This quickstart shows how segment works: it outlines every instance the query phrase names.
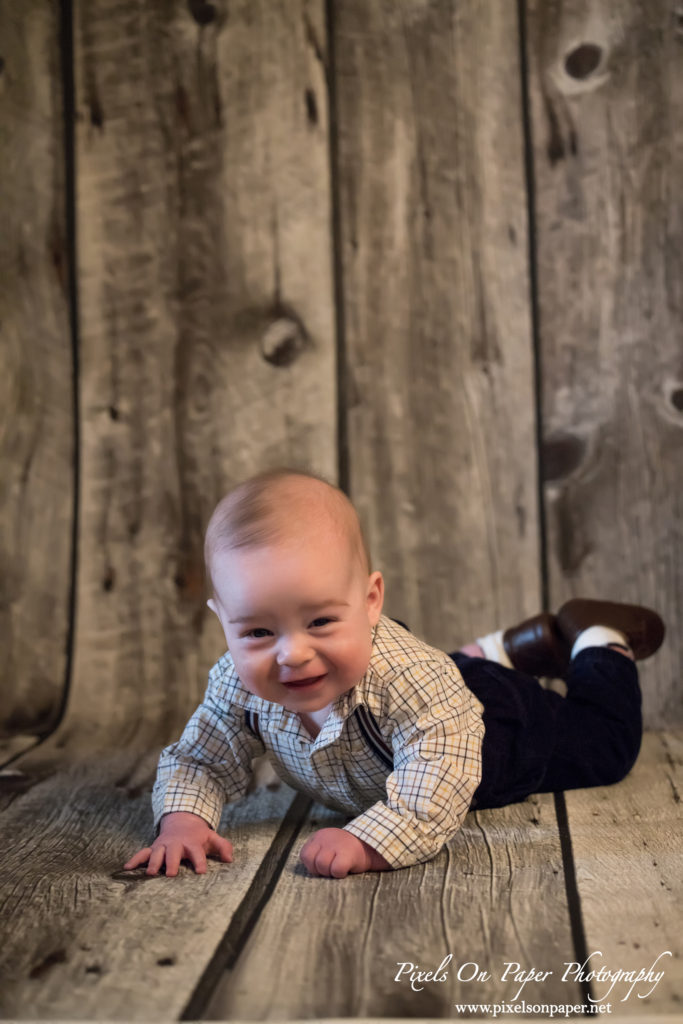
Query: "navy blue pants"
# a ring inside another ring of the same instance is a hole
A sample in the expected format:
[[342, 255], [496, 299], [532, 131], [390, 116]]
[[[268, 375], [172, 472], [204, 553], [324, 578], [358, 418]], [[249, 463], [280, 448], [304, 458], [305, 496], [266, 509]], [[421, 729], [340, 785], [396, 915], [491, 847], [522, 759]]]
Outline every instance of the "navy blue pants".
[[566, 698], [543, 688], [536, 678], [487, 660], [456, 652], [450, 655], [460, 670], [466, 684], [484, 706], [483, 776], [472, 805], [477, 808], [496, 807], [518, 801], [533, 793], [550, 792], [615, 783], [626, 775], [638, 756], [642, 734], [641, 697], [636, 666], [628, 657], [606, 647], [583, 649], [571, 663], [566, 677], [567, 693]]

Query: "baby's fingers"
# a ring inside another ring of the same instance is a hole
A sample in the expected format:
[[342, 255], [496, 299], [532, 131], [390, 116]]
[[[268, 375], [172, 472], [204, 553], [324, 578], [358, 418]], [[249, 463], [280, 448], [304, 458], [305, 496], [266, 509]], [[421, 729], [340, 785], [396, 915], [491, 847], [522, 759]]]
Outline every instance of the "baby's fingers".
[[304, 847], [300, 855], [303, 862], [309, 873], [315, 876], [332, 877], [344, 877], [349, 871], [345, 871], [338, 875], [332, 869], [332, 863], [338, 856], [337, 851], [329, 844], [318, 841], [319, 842], [313, 842], [309, 848]]
[[321, 876], [328, 877], [345, 877], [349, 870], [344, 870], [342, 866], [343, 858], [335, 849], [328, 846], [322, 846], [318, 851], [314, 859], [314, 863], [315, 873]]
[[304, 844], [300, 852], [300, 859], [309, 873], [314, 875], [318, 874], [315, 865], [316, 858], [321, 846], [320, 841], [312, 837]]
[[176, 842], [167, 844], [165, 851], [165, 873], [167, 877], [172, 877], [177, 876], [183, 850], [182, 844]]
[[330, 877], [339, 878], [343, 878], [347, 876], [354, 866], [352, 859], [344, 852], [337, 852], [333, 857], [329, 864], [327, 873]]
[[213, 833], [209, 841], [207, 853], [211, 854], [218, 855], [221, 861], [228, 863], [233, 863], [233, 848], [231, 843], [227, 840]]
[[156, 844], [152, 847], [146, 874], [149, 875], [157, 875], [166, 857], [167, 851], [166, 846], [161, 844], [157, 845]]
[[151, 852], [151, 847], [147, 847], [139, 851], [124, 864], [124, 870], [131, 870], [147, 862], [149, 859]]
[[204, 874], [207, 870], [207, 863], [206, 856], [202, 847], [200, 846], [190, 846], [186, 848], [186, 856], [192, 863], [196, 873]]

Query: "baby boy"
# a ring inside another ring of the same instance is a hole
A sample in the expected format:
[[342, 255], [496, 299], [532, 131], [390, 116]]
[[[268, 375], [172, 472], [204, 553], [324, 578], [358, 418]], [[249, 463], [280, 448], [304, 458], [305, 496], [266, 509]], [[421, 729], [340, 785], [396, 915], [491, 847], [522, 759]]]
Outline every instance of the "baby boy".
[[[221, 623], [229, 649], [211, 670], [206, 695], [179, 740], [162, 751], [153, 796], [158, 838], [125, 863], [128, 870], [147, 862], [147, 874], [176, 875], [182, 858], [205, 872], [207, 854], [232, 862], [232, 845], [216, 831], [225, 801], [246, 793], [253, 759], [266, 751], [279, 776], [294, 788], [351, 817], [345, 827], [319, 829], [303, 846], [300, 857], [310, 874], [332, 876], [403, 867], [432, 858], [457, 831], [470, 807], [500, 806], [536, 792], [617, 781], [633, 766], [641, 740], [640, 694], [634, 660], [652, 654], [662, 641], [663, 627], [656, 613], [634, 606], [580, 600], [567, 603], [557, 616], [541, 615], [450, 656], [418, 640], [404, 626], [382, 615], [384, 588], [381, 572], [372, 570], [356, 511], [343, 493], [313, 475], [277, 469], [247, 480], [219, 502], [206, 531], [205, 556], [212, 596], [208, 604]], [[535, 675], [566, 675], [567, 698], [541, 688]]]

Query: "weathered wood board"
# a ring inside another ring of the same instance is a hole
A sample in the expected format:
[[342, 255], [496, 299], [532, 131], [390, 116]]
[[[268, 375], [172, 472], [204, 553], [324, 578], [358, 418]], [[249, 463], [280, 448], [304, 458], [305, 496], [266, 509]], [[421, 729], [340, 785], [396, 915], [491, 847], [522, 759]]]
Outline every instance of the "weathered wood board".
[[[225, 825], [237, 851], [236, 864], [170, 880], [122, 874], [121, 863], [148, 837], [150, 784], [159, 744], [178, 732], [204, 688], [207, 669], [224, 645], [205, 604], [201, 534], [215, 500], [236, 479], [270, 464], [293, 463], [341, 477], [361, 509], [388, 591], [387, 610], [445, 649], [537, 610], [539, 600], [534, 387], [517, 5], [389, 0], [216, 0], [206, 3], [74, 0], [75, 30], [79, 353], [74, 364], [70, 335], [57, 8], [40, 0], [5, 0], [0, 10], [0, 145], [1, 513], [0, 629], [9, 640], [0, 730], [41, 729], [53, 720], [65, 686], [69, 628], [77, 627], [74, 671], [66, 717], [56, 735], [0, 773], [0, 828], [12, 841], [0, 875], [0, 914], [12, 940], [0, 944], [0, 1011], [17, 1019], [169, 1020], [203, 1004], [222, 957], [231, 964], [209, 1005], [210, 1016], [242, 1020], [398, 1014], [403, 1020], [454, 1016], [454, 1004], [513, 999], [518, 986], [500, 977], [509, 960], [554, 972], [525, 996], [546, 1002], [580, 1002], [579, 986], [557, 980], [573, 953], [553, 802], [548, 796], [501, 811], [477, 812], [437, 861], [402, 872], [334, 880], [309, 878], [296, 864], [304, 832], [239, 957], [240, 934], [279, 870], [271, 857], [289, 797], [282, 788], [228, 809]], [[682, 380], [680, 366], [683, 87], [678, 3], [527, 2], [525, 19], [530, 81], [546, 500], [552, 604], [579, 591], [653, 601], [676, 624], [683, 602], [680, 568]], [[618, 1004], [625, 1016], [681, 1007], [681, 738], [648, 736], [637, 770], [620, 787], [566, 796], [587, 943], [615, 967], [645, 968], [665, 949], [674, 952], [652, 997]], [[644, 671], [646, 710], [653, 723], [681, 718], [680, 649], [676, 636]], [[414, 991], [393, 979], [402, 960], [433, 970], [450, 951], [449, 982]], [[81, 476], [75, 618], [70, 607], [76, 465]], [[461, 963], [477, 963], [491, 978], [456, 982]], [[81, 451], [74, 448], [73, 386], [78, 387]], [[6, 759], [32, 740], [11, 736]], [[336, 244], [337, 284], [333, 289], [330, 239]]]
[[18, 735], [5, 737], [0, 740], [0, 769], [9, 764], [21, 754], [29, 750], [38, 744], [38, 737], [18, 734]]
[[565, 794], [588, 952], [593, 955], [586, 970], [605, 968], [612, 971], [664, 973], [659, 982], [616, 980], [610, 993], [612, 979], [593, 980], [594, 997], [613, 1004], [614, 1013], [639, 1017], [646, 1013], [683, 1013], [683, 784], [683, 732], [646, 733], [639, 759], [630, 775], [616, 786]]
[[[603, 4], [582, 0], [559, 3], [529, 0], [527, 41], [530, 68], [544, 445], [543, 468], [548, 525], [549, 586], [553, 607], [570, 595], [609, 597], [655, 605], [672, 628], [682, 619], [683, 575], [679, 558], [683, 537], [683, 379], [681, 365], [681, 326], [683, 319], [683, 72], [680, 5], [674, 0], [623, 0]], [[652, 728], [683, 721], [683, 648], [674, 634], [656, 659], [643, 667], [645, 717]]]
[[[522, 992], [527, 1002], [581, 1002], [578, 986], [558, 982], [558, 968], [573, 955], [559, 840], [552, 796], [541, 796], [507, 808], [470, 814], [460, 832], [434, 861], [399, 871], [352, 876], [342, 880], [309, 877], [298, 861], [298, 853], [310, 832], [318, 827], [341, 826], [346, 821], [316, 805], [307, 830], [302, 830], [278, 885], [235, 964], [224, 974], [205, 1013], [207, 1019], [284, 1020], [337, 1017], [457, 1017], [454, 1004], [511, 1001], [520, 987], [509, 977], [502, 981], [506, 963], [519, 962], [555, 973], [543, 982], [529, 983]], [[446, 966], [447, 980], [424, 985], [422, 991], [412, 991], [409, 979], [394, 981], [401, 963], [412, 962], [425, 971], [436, 969], [450, 952], [454, 959]], [[469, 980], [474, 964], [491, 976], [486, 980]]]
[[382, 0], [340, 0], [334, 4], [333, 38], [338, 154], [335, 169], [339, 209], [344, 330], [342, 396], [348, 419], [348, 475], [351, 493], [365, 520], [375, 560], [387, 577], [389, 611], [430, 642], [449, 651], [488, 630], [508, 625], [539, 610], [539, 581], [534, 389], [529, 303], [527, 225], [516, 5]]
[[60, 710], [67, 673], [72, 573], [72, 538], [75, 483], [73, 361], [69, 322], [69, 258], [65, 223], [64, 129], [59, 44], [60, 22], [58, 6], [48, 0], [4, 0], [0, 8], [0, 520], [0, 633], [3, 654], [0, 672], [0, 736], [49, 732]]
[[259, 872], [258, 890], [269, 886], [262, 866], [295, 794], [282, 784], [276, 791], [265, 789], [226, 809], [221, 828], [234, 845], [235, 859], [230, 866], [211, 861], [204, 877], [182, 866], [178, 878], [146, 878], [143, 870], [123, 872], [122, 863], [149, 840], [151, 830], [150, 791], [157, 754], [135, 755], [128, 753], [104, 757], [101, 763], [79, 764], [41, 780], [27, 776], [23, 792], [16, 786], [0, 816], [2, 834], [15, 839], [3, 853], [3, 870], [0, 879], [0, 908], [4, 937], [0, 949], [0, 1013], [4, 1018], [66, 1020], [86, 1019], [169, 1020], [178, 1019]]
[[142, 3], [76, 0], [75, 23], [81, 369], [79, 384], [83, 444], [76, 650], [69, 709], [70, 718], [125, 742], [136, 732], [156, 740], [176, 733], [202, 695], [208, 667], [224, 649], [219, 627], [205, 605], [202, 534], [215, 502], [232, 482], [267, 465], [296, 462], [336, 474], [336, 416], [329, 210], [328, 142], [322, 3]]

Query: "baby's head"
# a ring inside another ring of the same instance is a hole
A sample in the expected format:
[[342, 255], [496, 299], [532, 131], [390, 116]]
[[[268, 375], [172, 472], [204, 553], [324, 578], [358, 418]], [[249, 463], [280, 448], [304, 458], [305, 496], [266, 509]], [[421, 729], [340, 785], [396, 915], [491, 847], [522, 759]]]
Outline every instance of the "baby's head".
[[308, 712], [323, 709], [358, 682], [368, 667], [372, 647], [372, 630], [381, 615], [384, 583], [380, 572], [371, 572], [367, 549], [355, 508], [341, 491], [317, 477], [293, 470], [273, 470], [249, 479], [224, 497], [213, 513], [206, 533], [205, 556], [212, 597], [207, 604], [219, 616], [240, 680], [252, 693], [296, 711]]

